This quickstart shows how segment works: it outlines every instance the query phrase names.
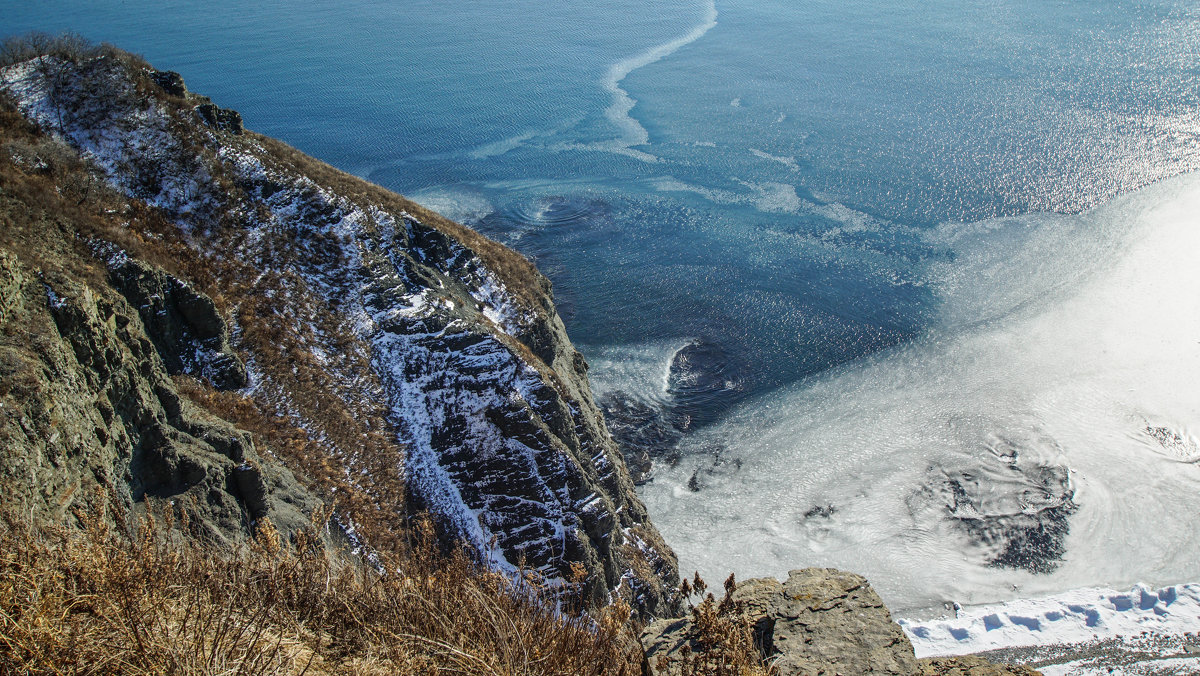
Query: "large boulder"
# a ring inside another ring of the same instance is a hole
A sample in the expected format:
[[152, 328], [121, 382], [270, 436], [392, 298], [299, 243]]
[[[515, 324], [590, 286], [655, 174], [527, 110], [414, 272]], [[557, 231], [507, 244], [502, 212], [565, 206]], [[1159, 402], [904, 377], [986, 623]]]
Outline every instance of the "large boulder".
[[[751, 579], [735, 586], [716, 611], [725, 615], [730, 627], [745, 626], [763, 664], [770, 665], [777, 676], [824, 676], [870, 674], [902, 676], [926, 676], [960, 674], [975, 676], [1029, 675], [1038, 673], [1027, 668], [995, 665], [980, 658], [944, 658], [917, 661], [910, 641], [892, 617], [880, 597], [862, 576], [824, 567], [792, 570], [784, 583], [772, 578]], [[640, 637], [647, 656], [647, 674], [681, 675], [687, 671], [686, 661], [715, 648], [707, 644], [700, 624], [711, 622], [702, 611], [689, 618], [661, 620], [650, 625]]]

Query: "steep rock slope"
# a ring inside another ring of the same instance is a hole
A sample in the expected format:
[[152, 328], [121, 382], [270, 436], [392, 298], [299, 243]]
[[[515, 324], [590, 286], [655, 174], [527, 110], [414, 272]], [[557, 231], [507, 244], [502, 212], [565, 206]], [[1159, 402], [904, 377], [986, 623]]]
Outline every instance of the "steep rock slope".
[[[571, 345], [552, 303], [549, 283], [522, 257], [399, 197], [243, 129], [238, 116], [186, 91], [182, 79], [103, 49], [72, 57], [42, 56], [0, 70], [0, 87], [23, 116], [76, 150], [105, 182], [149, 209], [126, 217], [134, 230], [158, 219], [158, 237], [180, 240], [217, 304], [231, 309], [231, 332], [191, 316], [206, 309], [175, 295], [176, 284], [149, 269], [130, 270], [114, 251], [97, 250], [144, 311], [139, 315], [172, 373], [190, 373], [220, 387], [241, 387], [262, 406], [303, 428], [334, 468], [374, 498], [377, 509], [393, 513], [407, 508], [390, 487], [402, 479], [409, 494], [502, 570], [533, 569], [543, 582], [596, 602], [620, 595], [646, 613], [666, 612], [677, 576], [675, 558], [650, 523], [587, 385], [585, 361]], [[184, 319], [155, 332], [155, 318], [166, 314]], [[352, 535], [358, 526], [352, 513], [342, 523]]]
[[[81, 244], [70, 226], [15, 196], [0, 194], [0, 213], [7, 215], [19, 207], [28, 218], [16, 223], [6, 218], [0, 258], [0, 484], [10, 505], [20, 504], [42, 522], [67, 523], [99, 513], [102, 499], [118, 509], [102, 511], [117, 518], [135, 516], [156, 500], [176, 505], [175, 513], [186, 514], [193, 536], [230, 545], [250, 536], [257, 522], [267, 516], [285, 534], [306, 526], [318, 502], [277, 460], [259, 453], [251, 435], [191, 404], [178, 390], [165, 363], [194, 357], [200, 344], [181, 340], [166, 349], [157, 346], [161, 333], [187, 331], [164, 311], [152, 324], [142, 320], [153, 304], [136, 307], [129, 302], [146, 289], [130, 276], [172, 283], [178, 298], [192, 304], [197, 321], [204, 321], [221, 336], [226, 325], [217, 314], [194, 309], [211, 307], [211, 300], [159, 269], [122, 256], [106, 278], [101, 260], [91, 270], [37, 265], [38, 259], [79, 260]], [[223, 352], [209, 363], [236, 364], [236, 357]], [[116, 291], [111, 283], [127, 289], [128, 296]]]

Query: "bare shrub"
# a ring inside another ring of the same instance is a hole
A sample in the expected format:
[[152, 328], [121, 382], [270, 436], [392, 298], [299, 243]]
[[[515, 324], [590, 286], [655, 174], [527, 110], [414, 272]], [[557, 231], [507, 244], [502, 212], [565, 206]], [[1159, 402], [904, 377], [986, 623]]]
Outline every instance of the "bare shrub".
[[6, 38], [0, 45], [0, 67], [5, 67], [43, 56], [52, 56], [76, 64], [92, 58], [107, 56], [124, 60], [128, 59], [128, 63], [145, 63], [141, 57], [118, 49], [108, 44], [96, 45], [77, 32], [65, 32], [55, 35], [42, 32], [32, 32], [27, 34]]
[[[724, 583], [725, 595], [719, 603], [711, 592], [706, 594], [707, 585], [697, 572], [690, 583], [685, 577], [677, 592], [688, 602], [692, 620], [688, 644], [682, 648], [678, 657], [660, 656], [653, 665], [657, 673], [684, 676], [770, 676], [776, 671], [763, 662], [762, 656], [754, 641], [752, 624], [742, 604], [732, 599], [732, 593], [736, 585], [732, 573]], [[691, 604], [693, 595], [701, 599], [698, 604]]]

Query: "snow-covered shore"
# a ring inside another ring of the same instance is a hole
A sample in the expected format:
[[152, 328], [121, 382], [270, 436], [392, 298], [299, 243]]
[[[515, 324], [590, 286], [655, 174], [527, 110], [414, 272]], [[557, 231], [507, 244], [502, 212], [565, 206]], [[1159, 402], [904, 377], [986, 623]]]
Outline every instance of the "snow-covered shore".
[[1125, 591], [1099, 588], [1079, 589], [1037, 599], [1021, 599], [998, 604], [958, 608], [955, 616], [925, 620], [901, 618], [897, 620], [909, 636], [918, 657], [1001, 651], [1017, 661], [1035, 666], [1048, 676], [1121, 673], [1128, 674], [1200, 674], [1200, 584], [1193, 583], [1155, 588], [1142, 584]]

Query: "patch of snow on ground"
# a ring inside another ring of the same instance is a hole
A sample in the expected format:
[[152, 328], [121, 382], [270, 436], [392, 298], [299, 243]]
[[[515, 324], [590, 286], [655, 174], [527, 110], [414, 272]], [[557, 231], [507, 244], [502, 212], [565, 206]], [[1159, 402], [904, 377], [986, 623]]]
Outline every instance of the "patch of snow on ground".
[[966, 654], [1011, 647], [1082, 643], [1099, 639], [1135, 636], [1141, 636], [1144, 632], [1158, 636], [1200, 632], [1200, 584], [1183, 584], [1155, 589], [1142, 584], [1124, 592], [1098, 588], [1078, 589], [1039, 599], [1022, 599], [1000, 604], [961, 608], [955, 618], [942, 618], [925, 621], [904, 619], [896, 620], [909, 636], [918, 657]]

